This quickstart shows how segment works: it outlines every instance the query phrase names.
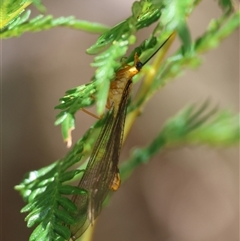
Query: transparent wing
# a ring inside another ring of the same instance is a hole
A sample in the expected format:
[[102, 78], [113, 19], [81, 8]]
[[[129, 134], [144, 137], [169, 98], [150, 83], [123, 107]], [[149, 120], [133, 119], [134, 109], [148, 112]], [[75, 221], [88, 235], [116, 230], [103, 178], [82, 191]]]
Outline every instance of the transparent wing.
[[106, 123], [103, 127], [95, 144], [86, 169], [79, 183], [78, 187], [87, 190], [87, 195], [74, 195], [72, 200], [78, 208], [78, 212], [74, 214], [78, 221], [77, 225], [72, 225], [70, 228], [72, 235], [72, 239], [75, 240], [82, 235], [89, 226], [97, 217], [101, 211], [102, 205], [110, 190], [115, 178], [118, 173], [118, 166], [120, 151], [122, 143], [128, 98], [132, 81], [129, 80], [124, 89], [116, 117], [114, 119], [114, 113], [113, 106], [106, 119]]

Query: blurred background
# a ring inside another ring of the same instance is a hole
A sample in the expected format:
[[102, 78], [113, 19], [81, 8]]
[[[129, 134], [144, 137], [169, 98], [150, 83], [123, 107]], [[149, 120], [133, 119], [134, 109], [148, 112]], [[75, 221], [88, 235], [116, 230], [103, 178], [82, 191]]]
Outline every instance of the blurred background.
[[[239, 189], [238, 147], [234, 147], [226, 149], [190, 146], [183, 146], [176, 149], [167, 150], [157, 155], [146, 165], [139, 167], [112, 197], [110, 204], [104, 209], [98, 219], [93, 241], [200, 241], [238, 241], [239, 223], [238, 195]], [[26, 33], [20, 37], [2, 41], [2, 124], [2, 189], [2, 214], [3, 240], [14, 240], [23, 241], [27, 240], [32, 230], [28, 229], [24, 220], [25, 214], [20, 214], [20, 209], [25, 205], [19, 194], [12, 188], [22, 180], [25, 173], [50, 164], [67, 153], [67, 149], [62, 140], [60, 128], [53, 125], [57, 111], [53, 109], [66, 90], [88, 82], [94, 73], [94, 69], [89, 67], [94, 57], [85, 54], [85, 50], [96, 41], [99, 36], [65, 28], [53, 28], [55, 29], [37, 33]], [[236, 32], [223, 42], [219, 48], [203, 55], [203, 65], [195, 71], [186, 71], [185, 75], [169, 84], [155, 96], [147, 106], [143, 114], [137, 120], [122, 150], [121, 160], [126, 159], [134, 148], [147, 145], [160, 130], [165, 121], [188, 103], [201, 103], [209, 97], [212, 104], [229, 109], [236, 113], [239, 111], [239, 32]], [[98, 22], [113, 26], [130, 15], [133, 1], [113, 1], [109, 0], [95, 1], [43, 1], [48, 13], [56, 17], [73, 15], [80, 19]], [[189, 19], [192, 36], [197, 37], [203, 33], [211, 19], [221, 15], [217, 1], [204, 1], [198, 6]], [[74, 142], [86, 131], [95, 120], [80, 111], [77, 116], [77, 129], [73, 132]], [[147, 38], [150, 30], [142, 30], [138, 36], [142, 39]], [[36, 15], [36, 10], [32, 8]]]

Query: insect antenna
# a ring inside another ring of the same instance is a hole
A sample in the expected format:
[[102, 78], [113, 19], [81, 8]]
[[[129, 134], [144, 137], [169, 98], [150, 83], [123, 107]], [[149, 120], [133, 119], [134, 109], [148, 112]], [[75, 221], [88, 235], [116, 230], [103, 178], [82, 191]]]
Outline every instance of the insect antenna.
[[171, 34], [158, 48], [144, 63], [142, 63], [142, 66], [144, 66], [151, 58], [155, 56], [158, 51], [164, 46], [171, 37], [173, 34]]

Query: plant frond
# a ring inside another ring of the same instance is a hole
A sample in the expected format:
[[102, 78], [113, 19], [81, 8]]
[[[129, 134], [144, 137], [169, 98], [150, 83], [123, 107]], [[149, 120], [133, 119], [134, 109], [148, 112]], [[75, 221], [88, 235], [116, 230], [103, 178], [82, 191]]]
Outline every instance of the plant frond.
[[54, 18], [53, 16], [49, 15], [48, 16], [40, 15], [34, 18], [29, 20], [30, 12], [30, 10], [27, 10], [27, 11], [19, 16], [15, 21], [10, 24], [0, 32], [0, 37], [3, 38], [17, 37], [27, 32], [36, 32], [50, 29], [56, 27], [63, 26], [92, 33], [102, 33], [110, 29], [106, 26], [98, 23], [94, 23], [86, 21], [76, 19], [74, 16]]
[[[27, 212], [29, 213], [25, 219], [28, 227], [32, 227], [38, 224], [37, 228], [33, 232], [29, 240], [35, 241], [42, 240], [62, 240], [66, 239], [70, 237], [70, 230], [66, 227], [62, 227], [62, 229], [59, 229], [63, 223], [67, 225], [73, 224], [74, 220], [69, 214], [69, 212], [76, 209], [73, 203], [69, 202], [65, 196], [61, 196], [66, 193], [73, 193], [77, 191], [71, 186], [67, 186], [60, 182], [59, 178], [61, 177], [63, 171], [61, 168], [61, 161], [55, 163], [48, 167], [43, 168], [38, 171], [30, 172], [26, 178], [20, 185], [16, 186], [16, 190], [20, 191], [22, 195], [28, 203], [20, 212]], [[82, 195], [84, 195], [84, 190], [82, 190]]]
[[69, 90], [65, 93], [64, 97], [60, 98], [60, 104], [54, 108], [56, 109], [60, 109], [61, 111], [56, 117], [55, 125], [61, 125], [62, 130], [62, 134], [65, 141], [71, 139], [71, 131], [76, 128], [75, 127], [75, 113], [82, 108], [85, 108], [92, 105], [94, 103], [94, 99], [92, 97], [95, 93], [96, 92], [96, 88], [94, 82], [88, 84], [80, 86], [77, 87]]
[[201, 145], [205, 145], [221, 147], [239, 144], [240, 138], [240, 130], [239, 115], [234, 116], [233, 114], [226, 110], [217, 110], [217, 108], [209, 108], [209, 102], [207, 101], [199, 107], [192, 105], [185, 108], [172, 118], [167, 121], [158, 135], [148, 146], [143, 148], [134, 150], [130, 159], [123, 163], [120, 169], [121, 171], [122, 180], [125, 180], [135, 169], [138, 166], [149, 161], [155, 154], [165, 148], [188, 144]]
[[[182, 47], [176, 51], [176, 53], [171, 56], [161, 63], [161, 66], [155, 66], [155, 75], [149, 86], [148, 92], [137, 101], [131, 108], [132, 109], [138, 108], [158, 90], [166, 85], [169, 81], [173, 81], [177, 77], [183, 74], [184, 70], [189, 69], [196, 69], [200, 65], [202, 61], [200, 55], [202, 53], [208, 51], [215, 48], [226, 38], [238, 28], [240, 24], [239, 20], [240, 16], [240, 12], [235, 12], [230, 15], [228, 13], [217, 19], [212, 20], [209, 24], [209, 26], [206, 32], [192, 43], [191, 52], [187, 53], [182, 50]], [[164, 30], [161, 35], [165, 36], [166, 32]]]

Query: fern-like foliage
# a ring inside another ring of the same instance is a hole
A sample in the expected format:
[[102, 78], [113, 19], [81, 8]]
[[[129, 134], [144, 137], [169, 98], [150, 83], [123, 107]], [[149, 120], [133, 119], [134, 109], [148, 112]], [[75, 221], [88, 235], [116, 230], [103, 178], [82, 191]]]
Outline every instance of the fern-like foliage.
[[76, 221], [69, 215], [77, 210], [77, 209], [67, 196], [75, 194], [86, 195], [86, 191], [78, 188], [74, 186], [68, 185], [68, 182], [79, 176], [85, 169], [69, 170], [70, 167], [79, 162], [84, 160], [84, 156], [88, 156], [92, 145], [100, 126], [102, 126], [104, 119], [96, 123], [75, 145], [70, 151], [65, 158], [57, 161], [52, 164], [37, 171], [33, 171], [28, 174], [20, 184], [15, 187], [20, 193], [24, 199], [28, 204], [20, 211], [29, 213], [25, 219], [28, 227], [37, 226], [30, 237], [29, 241], [46, 240], [65, 240], [70, 237], [70, 233], [68, 226], [74, 223]]
[[[92, 66], [97, 68], [91, 82], [85, 85], [76, 87], [68, 91], [60, 100], [60, 104], [54, 108], [61, 110], [57, 116], [55, 124], [61, 126], [64, 140], [71, 140], [71, 132], [75, 127], [75, 115], [78, 110], [90, 106], [96, 102], [98, 113], [103, 113], [108, 93], [110, 82], [114, 77], [116, 70], [121, 67], [121, 59], [126, 53], [130, 45], [135, 44], [137, 31], [154, 23], [155, 27], [151, 35], [135, 48], [126, 60], [126, 64], [131, 64], [133, 57], [136, 52], [140, 55], [140, 60], [144, 62], [170, 34], [180, 37], [182, 44], [174, 54], [164, 61], [161, 60], [172, 40], [161, 51], [152, 65], [147, 66], [153, 69], [155, 74], [147, 73], [144, 79], [145, 83], [136, 98], [131, 103], [129, 110], [131, 114], [142, 107], [154, 93], [187, 68], [196, 68], [201, 63], [200, 54], [218, 46], [220, 42], [234, 31], [239, 25], [239, 11], [234, 13], [232, 4], [230, 0], [220, 0], [219, 3], [223, 10], [222, 18], [212, 20], [206, 32], [196, 40], [192, 40], [186, 20], [200, 0], [142, 0], [133, 4], [131, 16], [111, 29], [107, 29], [105, 26], [85, 23], [87, 27], [83, 28], [84, 22], [71, 17], [55, 19], [51, 16], [42, 16], [29, 20], [30, 12], [26, 10], [25, 15], [19, 15], [22, 10], [2, 28], [1, 37], [6, 38], [20, 35], [28, 31], [38, 31], [58, 26], [65, 26], [83, 30], [103, 33], [98, 39], [95, 44], [88, 49], [87, 53], [97, 55]], [[29, 227], [38, 225], [30, 237], [31, 241], [69, 240], [70, 234], [68, 226], [76, 221], [70, 214], [78, 210], [73, 202], [67, 197], [74, 194], [87, 195], [86, 191], [70, 185], [70, 182], [79, 178], [84, 170], [84, 162], [89, 156], [94, 142], [100, 129], [105, 123], [105, 117], [87, 131], [85, 135], [72, 147], [67, 155], [49, 166], [36, 171], [30, 172], [16, 188], [27, 203], [21, 212], [28, 212], [26, 219]], [[239, 123], [237, 117], [226, 111], [208, 110], [208, 103], [199, 107], [193, 106], [186, 108], [167, 122], [155, 140], [147, 147], [135, 151], [130, 159], [121, 168], [123, 180], [129, 176], [137, 166], [148, 161], [151, 157], [163, 148], [183, 144], [231, 145], [239, 142]], [[72, 168], [78, 163], [82, 169], [76, 170]]]
[[155, 71], [155, 75], [152, 77], [151, 81], [147, 80], [148, 82], [148, 89], [139, 96], [134, 105], [131, 106], [132, 110], [138, 108], [151, 98], [156, 91], [165, 86], [168, 82], [173, 80], [178, 76], [182, 75], [186, 69], [195, 69], [200, 66], [201, 62], [201, 54], [217, 47], [218, 47], [222, 40], [226, 38], [231, 33], [239, 27], [240, 11], [233, 14], [226, 13], [218, 19], [212, 19], [209, 25], [207, 31], [203, 35], [199, 37], [194, 41], [193, 40], [190, 47], [191, 51], [185, 53], [183, 45], [178, 51], [163, 62], [160, 67], [156, 66], [154, 67]]
[[[1, 21], [0, 32], [0, 38], [4, 38], [17, 37], [27, 32], [36, 32], [50, 29], [56, 27], [67, 27], [92, 33], [96, 33], [101, 34], [109, 30], [109, 27], [99, 23], [95, 23], [76, 19], [74, 16], [55, 18], [51, 15], [46, 16], [41, 14], [34, 18], [30, 19], [31, 10], [25, 10], [26, 7], [31, 4], [31, 1], [21, 1], [21, 5], [16, 1], [8, 3], [8, 1], [4, 0], [1, 8], [0, 17]], [[35, 5], [37, 5], [40, 9], [44, 8], [39, 3], [35, 1]]]
[[19, 21], [19, 16], [24, 12], [25, 8], [31, 4], [32, 2], [33, 1], [25, 0], [3, 0], [5, 1], [1, 1], [0, 21], [1, 26], [0, 27], [1, 30], [5, 28], [11, 24], [16, 21]]
[[55, 163], [49, 167], [43, 168], [36, 172], [31, 172], [24, 181], [23, 183], [16, 187], [28, 201], [28, 204], [20, 211], [29, 213], [25, 219], [29, 228], [37, 224], [38, 225], [32, 234], [29, 240], [64, 240], [70, 237], [70, 233], [67, 227], [62, 225], [64, 222], [67, 226], [75, 222], [69, 214], [70, 211], [75, 211], [76, 209], [75, 205], [67, 198], [62, 195], [74, 193], [78, 193], [84, 196], [84, 192], [71, 186], [62, 184], [62, 182], [66, 181], [72, 178], [78, 171], [69, 171], [64, 173], [65, 170], [62, 167], [62, 161]]
[[135, 149], [130, 159], [123, 163], [121, 167], [121, 171], [122, 181], [129, 177], [132, 172], [140, 165], [147, 162], [158, 152], [164, 148], [190, 144], [194, 145], [225, 146], [229, 146], [238, 144], [240, 140], [240, 123], [239, 121], [240, 115], [235, 115], [227, 110], [219, 110], [215, 107], [211, 108], [208, 100], [199, 106], [191, 105], [186, 107], [173, 117], [167, 121], [158, 135], [147, 147], [139, 149]]

